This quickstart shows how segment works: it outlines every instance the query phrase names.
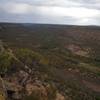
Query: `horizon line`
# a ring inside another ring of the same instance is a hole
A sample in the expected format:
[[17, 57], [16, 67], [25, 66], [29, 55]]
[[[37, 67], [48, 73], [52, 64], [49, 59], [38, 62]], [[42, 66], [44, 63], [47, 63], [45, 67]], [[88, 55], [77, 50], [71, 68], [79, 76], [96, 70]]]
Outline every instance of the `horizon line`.
[[61, 26], [59, 25], [64, 26], [83, 26], [84, 28], [84, 26], [88, 27], [89, 26], [100, 27], [100, 25], [91, 25], [93, 24], [89, 25], [85, 25], [73, 24], [64, 24], [52, 23], [46, 23], [34, 22], [13, 22], [5, 21], [1, 22], [0, 20], [0, 25], [1, 23], [4, 24], [31, 24], [44, 25], [54, 25]]

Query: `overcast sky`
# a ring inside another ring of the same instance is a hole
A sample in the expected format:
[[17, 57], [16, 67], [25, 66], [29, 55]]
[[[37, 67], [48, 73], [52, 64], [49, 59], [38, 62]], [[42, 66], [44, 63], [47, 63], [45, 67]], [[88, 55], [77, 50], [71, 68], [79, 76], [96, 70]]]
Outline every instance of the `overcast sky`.
[[13, 22], [30, 23], [40, 23], [57, 24], [64, 24], [81, 25], [100, 25], [100, 0], [0, 0], [0, 22]]

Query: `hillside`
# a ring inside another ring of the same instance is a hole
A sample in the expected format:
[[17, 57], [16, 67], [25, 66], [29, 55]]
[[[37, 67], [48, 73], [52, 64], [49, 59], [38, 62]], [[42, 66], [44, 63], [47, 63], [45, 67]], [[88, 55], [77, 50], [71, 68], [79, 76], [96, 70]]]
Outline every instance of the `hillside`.
[[18, 24], [4, 23], [0, 23], [0, 74], [4, 83], [0, 85], [4, 85], [5, 89], [0, 92], [5, 91], [6, 96], [5, 97], [10, 100], [100, 100], [100, 27], [94, 26], [70, 26], [60, 25], [56, 25], [28, 24]]

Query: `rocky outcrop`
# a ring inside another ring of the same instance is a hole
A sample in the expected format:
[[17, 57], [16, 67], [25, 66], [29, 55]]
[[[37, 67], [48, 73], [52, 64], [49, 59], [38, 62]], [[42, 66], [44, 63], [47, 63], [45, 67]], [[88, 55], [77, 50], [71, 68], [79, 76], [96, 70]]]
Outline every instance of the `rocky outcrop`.
[[54, 100], [65, 100], [65, 98], [62, 94], [58, 93], [56, 95], [56, 99]]
[[0, 76], [0, 100], [5, 100], [7, 97], [6, 88], [3, 80]]

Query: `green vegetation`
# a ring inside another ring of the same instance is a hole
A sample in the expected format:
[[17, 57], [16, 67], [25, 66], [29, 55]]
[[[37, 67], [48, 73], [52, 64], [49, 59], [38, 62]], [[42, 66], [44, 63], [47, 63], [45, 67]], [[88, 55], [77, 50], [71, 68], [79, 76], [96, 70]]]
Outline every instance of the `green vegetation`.
[[100, 100], [100, 97], [96, 97], [96, 100]]
[[33, 92], [31, 95], [27, 96], [25, 96], [23, 100], [42, 100], [40, 95]]
[[47, 87], [47, 90], [48, 100], [54, 100], [56, 97], [57, 90], [55, 86], [51, 84], [51, 85]]
[[[100, 28], [92, 27], [84, 27], [70, 26], [42, 25], [31, 25], [27, 27], [22, 25], [16, 24], [15, 23], [13, 28], [13, 24], [9, 25], [10, 24], [4, 24], [2, 29], [0, 32], [0, 38], [5, 42], [4, 45], [4, 52], [0, 54], [0, 75], [5, 74], [6, 78], [19, 86], [23, 89], [23, 92], [18, 92], [24, 97], [23, 100], [45, 100], [44, 98], [40, 98], [42, 94], [41, 91], [33, 91], [33, 92], [30, 90], [32, 94], [31, 95], [27, 95], [26, 84], [30, 85], [30, 87], [34, 85], [34, 84], [38, 86], [38, 88], [41, 84], [42, 86], [46, 87], [46, 91], [47, 96], [46, 100], [55, 100], [56, 92], [58, 92], [62, 94], [66, 97], [70, 97], [70, 100], [100, 100], [100, 88], [98, 84], [100, 83], [100, 50]], [[47, 88], [47, 84], [53, 84], [48, 87]], [[81, 51], [86, 51], [85, 54]], [[1, 95], [0, 98], [2, 98]]]
[[0, 74], [5, 74], [6, 73], [11, 69], [12, 65], [12, 57], [9, 53], [9, 52], [4, 51], [1, 55], [0, 53]]
[[19, 59], [23, 62], [28, 65], [34, 65], [36, 63], [44, 65], [47, 65], [48, 64], [48, 60], [45, 58], [39, 53], [27, 48], [20, 48], [22, 49], [17, 49], [15, 53], [17, 55], [15, 56], [19, 58], [17, 59]]

